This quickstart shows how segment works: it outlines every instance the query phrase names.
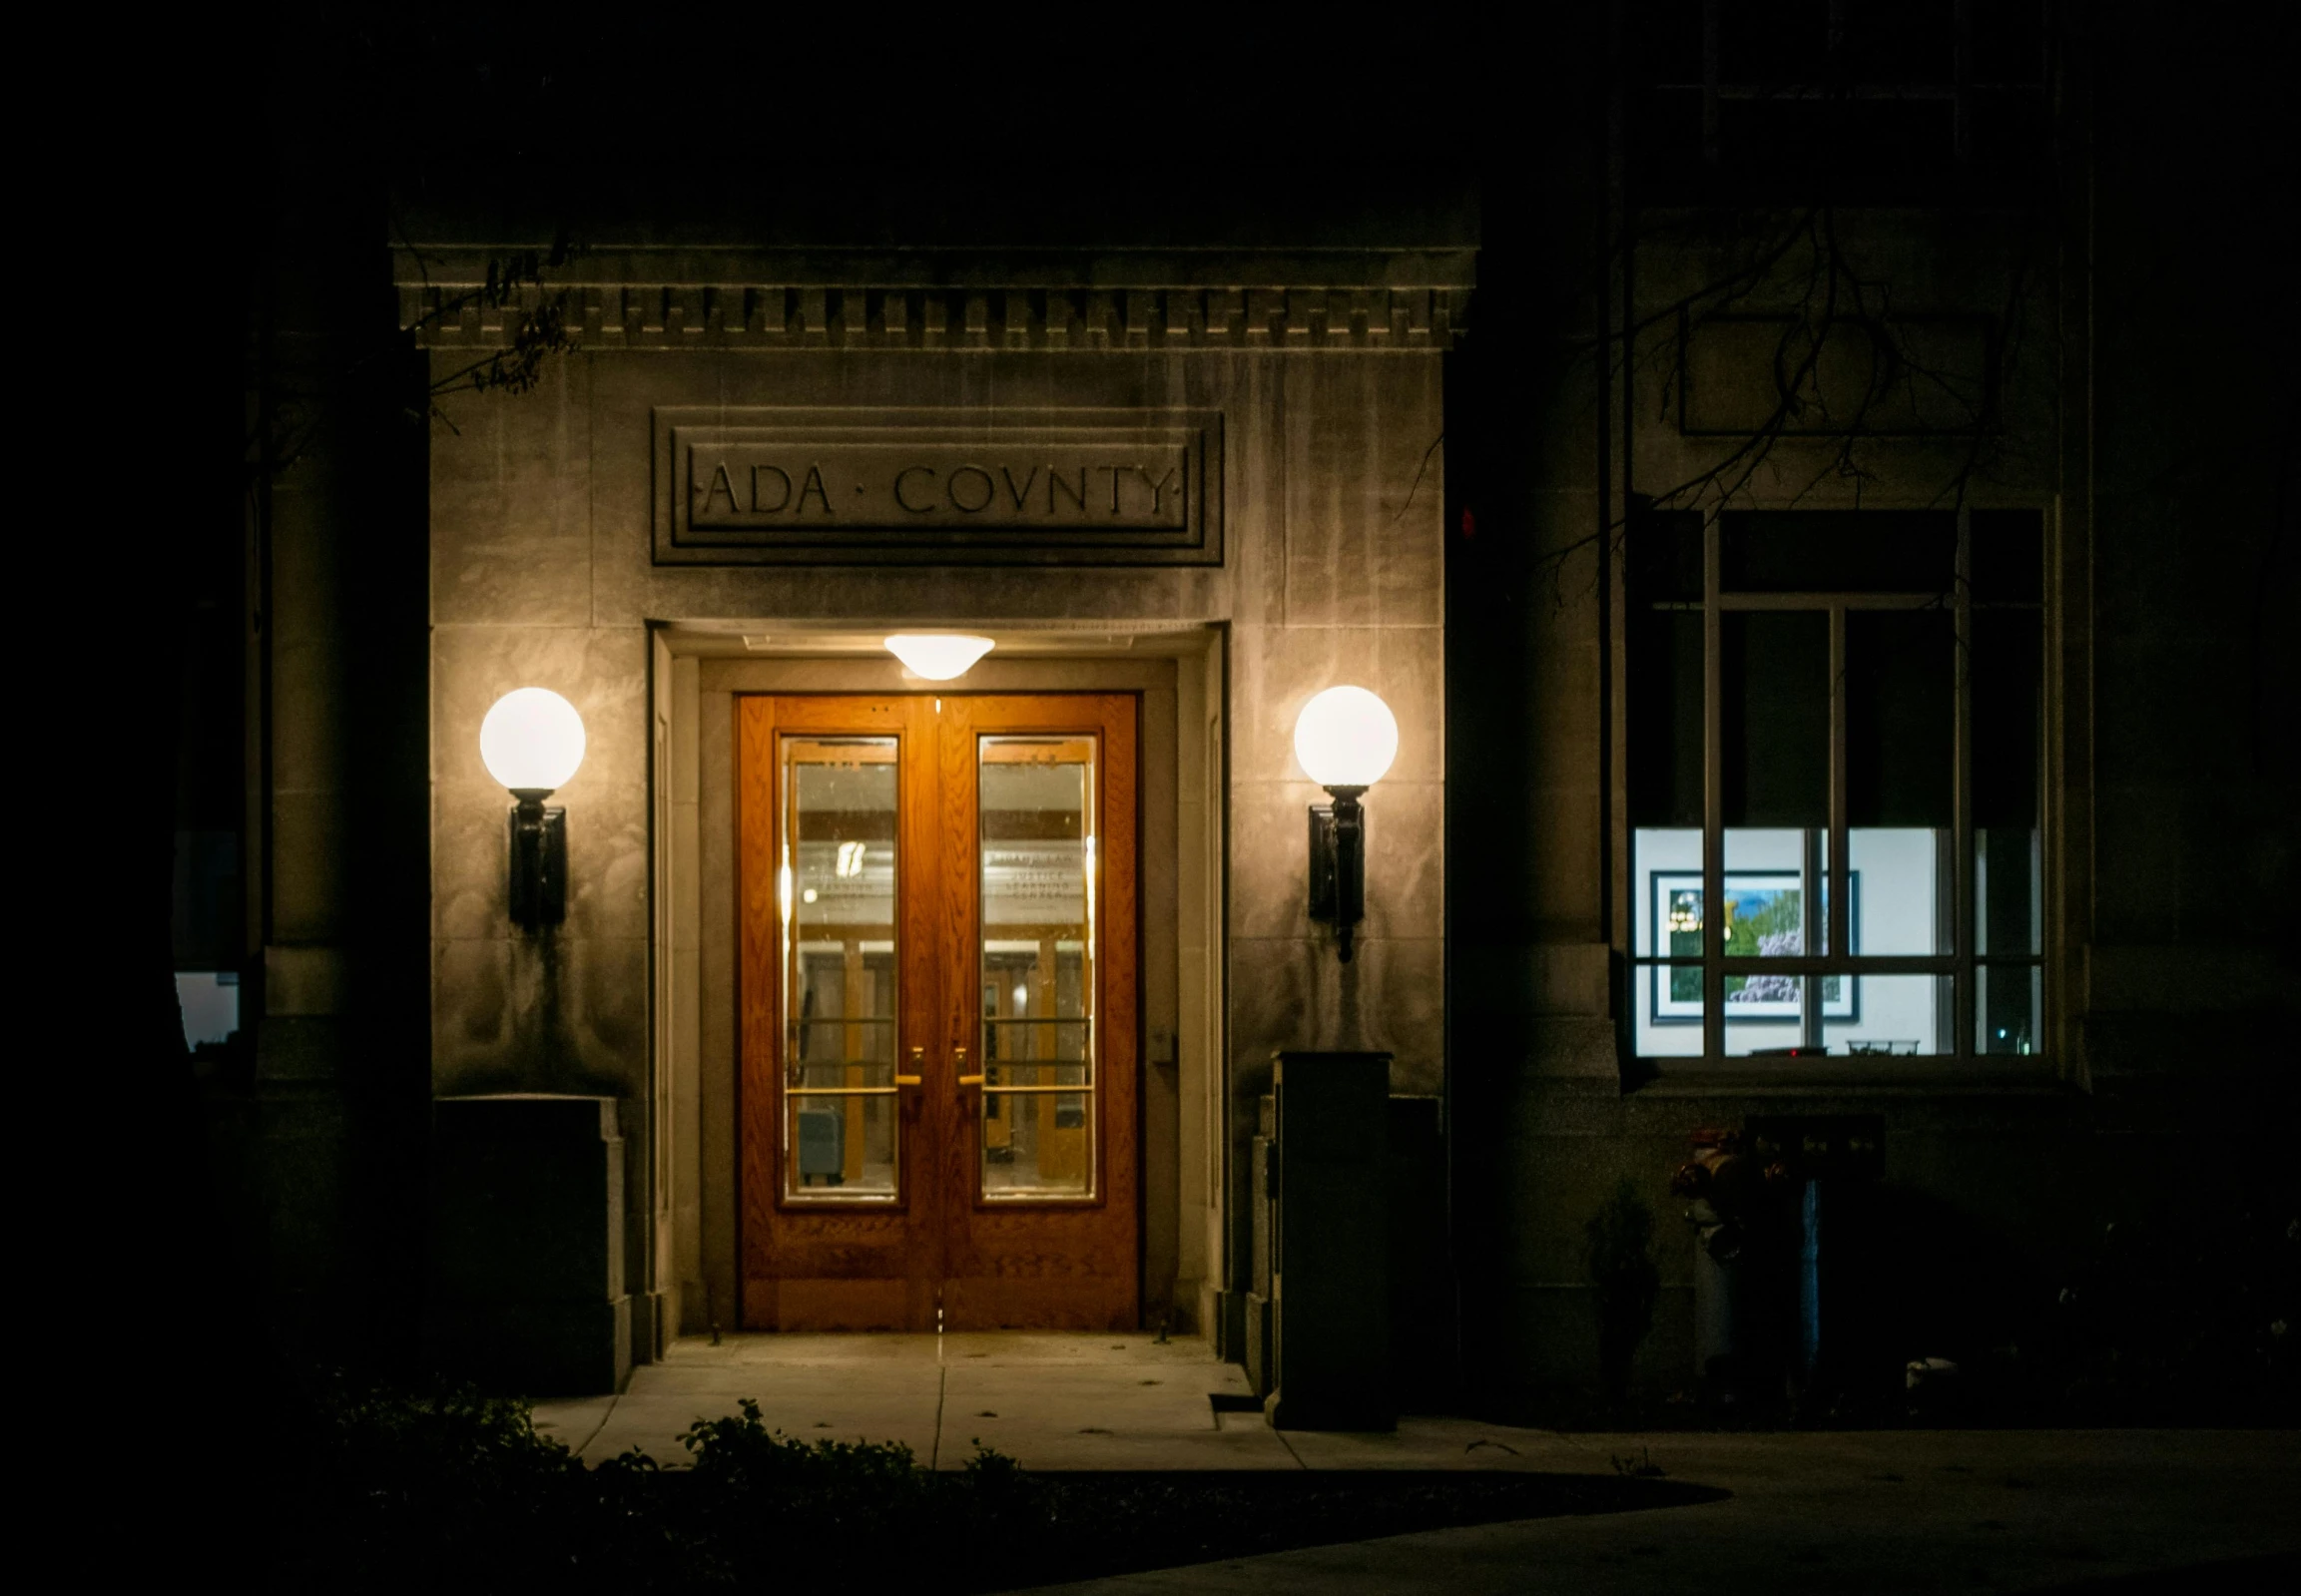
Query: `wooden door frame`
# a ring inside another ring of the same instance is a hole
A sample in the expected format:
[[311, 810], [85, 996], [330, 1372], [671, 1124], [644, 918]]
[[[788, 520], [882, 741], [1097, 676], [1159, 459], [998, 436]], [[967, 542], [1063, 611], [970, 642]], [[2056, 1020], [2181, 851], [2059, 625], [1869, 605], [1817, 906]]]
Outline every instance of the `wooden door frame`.
[[[893, 1202], [805, 1202], [791, 1199], [785, 1178], [782, 926], [777, 863], [783, 799], [780, 743], [787, 736], [893, 738], [897, 743], [896, 865], [897, 989], [894, 1056], [899, 1070], [905, 1044], [929, 1033], [947, 1000], [935, 980], [934, 926], [917, 922], [914, 895], [902, 884], [936, 845], [940, 802], [933, 781], [939, 758], [937, 727], [916, 695], [748, 695], [736, 701], [738, 1006], [736, 1113], [739, 1167], [740, 1324], [757, 1329], [933, 1329], [939, 1277], [939, 1213], [912, 1171], [901, 1178]], [[917, 1161], [924, 1093], [898, 1087], [894, 1098], [898, 1170]], [[755, 1268], [779, 1242], [779, 1215], [795, 1216], [782, 1225], [780, 1241], [794, 1256], [787, 1271]], [[859, 1257], [884, 1260], [878, 1272], [857, 1269]]]
[[[738, 945], [741, 1325], [760, 1330], [1137, 1329], [1141, 1318], [1142, 1231], [1139, 699], [1135, 694], [943, 692], [896, 695], [742, 695], [735, 700]], [[1092, 1194], [1076, 1200], [997, 1200], [984, 1195], [976, 1130], [983, 1122], [987, 1054], [978, 1055], [971, 1088], [960, 1070], [968, 1048], [981, 1045], [977, 970], [982, 946], [978, 775], [984, 737], [1083, 736], [1093, 741], [1091, 936], [1102, 945], [1093, 967]], [[926, 1061], [894, 1094], [897, 1188], [891, 1201], [795, 1197], [788, 1177], [788, 869], [786, 742], [792, 737], [892, 739], [897, 749], [893, 926], [896, 966], [894, 1060], [917, 1048]]]
[[[636, 1194], [652, 1213], [635, 1213], [635, 1230], [652, 1230], [644, 1277], [659, 1346], [673, 1336], [736, 1327], [740, 1284], [735, 1088], [733, 696], [744, 693], [908, 692], [918, 688], [874, 643], [883, 631], [932, 629], [927, 618], [893, 617], [852, 638], [824, 639], [828, 623], [769, 619], [701, 626], [659, 623], [650, 628], [653, 948], [649, 1018], [654, 1037], [650, 1158]], [[981, 692], [1111, 691], [1143, 694], [1145, 1057], [1143, 1231], [1145, 1313], [1158, 1320], [1171, 1300], [1177, 1331], [1212, 1330], [1215, 1295], [1224, 1278], [1230, 1172], [1227, 1115], [1227, 627], [1217, 624], [1114, 620], [1074, 633], [985, 622], [974, 629], [1000, 638], [1000, 650], [975, 668], [964, 685]]]

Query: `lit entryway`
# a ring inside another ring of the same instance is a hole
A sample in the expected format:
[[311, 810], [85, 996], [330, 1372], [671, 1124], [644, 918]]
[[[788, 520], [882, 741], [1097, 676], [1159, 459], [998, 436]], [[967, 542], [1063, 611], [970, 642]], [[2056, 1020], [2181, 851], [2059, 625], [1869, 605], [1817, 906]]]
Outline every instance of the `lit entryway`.
[[744, 1326], [769, 1330], [1134, 1330], [1142, 1324], [1138, 1211], [1139, 1059], [1137, 701], [1126, 695], [908, 695], [748, 696], [739, 703]]

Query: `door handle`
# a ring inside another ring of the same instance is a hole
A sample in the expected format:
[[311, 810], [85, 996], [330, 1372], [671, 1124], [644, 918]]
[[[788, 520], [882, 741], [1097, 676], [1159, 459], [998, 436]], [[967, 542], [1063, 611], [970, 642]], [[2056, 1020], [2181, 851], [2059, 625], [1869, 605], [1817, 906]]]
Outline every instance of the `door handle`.
[[954, 1049], [953, 1067], [958, 1085], [981, 1085], [986, 1077], [981, 1073], [965, 1073], [968, 1048], [961, 1046]]
[[906, 1074], [898, 1072], [894, 1077], [894, 1081], [897, 1086], [917, 1086], [923, 1083], [923, 1046], [914, 1046], [910, 1050], [911, 1073]]

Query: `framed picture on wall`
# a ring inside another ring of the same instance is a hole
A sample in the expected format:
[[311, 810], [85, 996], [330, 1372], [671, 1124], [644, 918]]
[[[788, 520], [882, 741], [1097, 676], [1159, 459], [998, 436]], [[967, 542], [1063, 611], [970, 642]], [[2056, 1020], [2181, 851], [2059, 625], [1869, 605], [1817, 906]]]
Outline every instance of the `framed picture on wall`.
[[[1801, 877], [1796, 870], [1728, 871], [1723, 881], [1726, 919], [1725, 952], [1728, 957], [1796, 956], [1804, 952]], [[1702, 952], [1703, 886], [1701, 871], [1650, 871], [1650, 898], [1656, 950], [1670, 957], [1699, 958]], [[1802, 976], [1729, 974], [1724, 981], [1725, 1012], [1728, 1023], [1795, 1022], [1801, 1018]], [[1651, 1020], [1655, 1025], [1701, 1023], [1701, 970], [1695, 966], [1651, 966]], [[1855, 1022], [1859, 1017], [1858, 978], [1840, 973], [1822, 979], [1823, 1016], [1828, 1021]], [[1849, 953], [1859, 953], [1860, 871], [1849, 871]]]

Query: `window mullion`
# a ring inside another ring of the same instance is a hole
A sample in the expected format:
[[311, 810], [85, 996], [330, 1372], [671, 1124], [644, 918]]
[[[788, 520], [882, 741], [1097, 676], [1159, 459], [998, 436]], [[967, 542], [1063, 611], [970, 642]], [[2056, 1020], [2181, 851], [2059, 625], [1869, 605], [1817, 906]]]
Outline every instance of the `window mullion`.
[[1719, 518], [1714, 514], [1706, 518], [1704, 529], [1704, 782], [1702, 937], [1702, 1017], [1705, 1057], [1721, 1060], [1725, 1052], [1723, 973], [1720, 963], [1724, 950], [1723, 823], [1725, 798], [1723, 773], [1723, 614], [1719, 602], [1722, 585], [1722, 551]]
[[1954, 915], [1949, 950], [1959, 959], [1953, 981], [1954, 1047], [1944, 1050], [1964, 1059], [1975, 1053], [1977, 977], [1973, 954], [1977, 911], [1975, 902], [1971, 728], [1972, 510], [1962, 507], [1958, 510], [1953, 603], [1955, 642], [1953, 833], [1954, 837]]
[[1849, 775], [1847, 655], [1847, 610], [1840, 604], [1829, 609], [1830, 735], [1828, 883], [1826, 895], [1828, 924], [1827, 951], [1831, 957], [1846, 958], [1851, 950], [1849, 839]]
[[[1827, 931], [1820, 921], [1818, 898], [1825, 895], [1821, 884], [1825, 874], [1823, 830], [1810, 826], [1804, 827], [1800, 878], [1801, 906], [1801, 949], [1810, 954]], [[1822, 1005], [1825, 976], [1811, 972], [1801, 979], [1801, 1012], [1803, 1045], [1812, 1048], [1826, 1048]]]

